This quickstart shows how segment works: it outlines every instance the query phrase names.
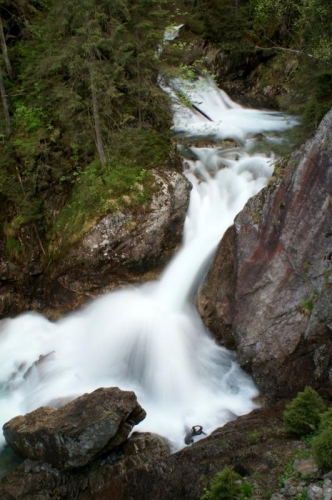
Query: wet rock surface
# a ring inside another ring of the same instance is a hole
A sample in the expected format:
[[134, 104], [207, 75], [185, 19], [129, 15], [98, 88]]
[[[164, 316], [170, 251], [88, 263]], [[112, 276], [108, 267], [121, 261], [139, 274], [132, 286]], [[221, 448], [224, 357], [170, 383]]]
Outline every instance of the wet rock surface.
[[121, 444], [126, 440], [133, 427], [145, 418], [146, 414], [137, 401], [135, 394], [130, 391], [123, 391], [115, 387], [111, 388], [100, 388], [89, 394], [85, 394], [58, 409], [50, 407], [42, 407], [23, 416], [17, 416], [4, 425], [3, 430], [7, 443], [17, 452], [23, 456], [35, 460], [42, 460], [62, 470], [71, 469], [84, 466], [96, 457]]
[[62, 471], [44, 462], [27, 460], [0, 484], [0, 499], [5, 500], [42, 499], [115, 500], [199, 500], [212, 478], [226, 466], [233, 466], [254, 489], [253, 499], [269, 498], [272, 494], [279, 495], [280, 499], [289, 498], [289, 492], [295, 490], [300, 493], [311, 484], [315, 485], [322, 478], [315, 468], [317, 481], [313, 480], [313, 475], [307, 477], [294, 471], [293, 478], [285, 475], [286, 463], [292, 461], [298, 465], [307, 453], [306, 444], [285, 433], [282, 417], [284, 404], [280, 403], [269, 409], [258, 409], [247, 415], [230, 422], [207, 437], [170, 456], [168, 443], [165, 439], [150, 433], [135, 433], [121, 446], [114, 449], [82, 468], [70, 471]]
[[263, 395], [269, 398], [290, 397], [307, 385], [324, 388], [330, 391], [331, 385], [330, 367], [332, 352], [331, 332], [332, 308], [332, 117], [332, 110], [323, 120], [315, 136], [291, 156], [287, 164], [277, 165], [277, 172], [284, 170], [282, 175], [256, 196], [251, 199], [226, 233], [221, 243], [200, 294], [200, 312], [206, 323], [220, 342], [236, 350], [239, 364], [250, 372]]
[[48, 255], [44, 256], [34, 227], [23, 226], [20, 233], [20, 239], [25, 249], [25, 255], [19, 264], [9, 259], [6, 248], [4, 235], [0, 233], [0, 317], [13, 316], [25, 310], [35, 310], [55, 318], [83, 304], [90, 298], [131, 283], [141, 282], [157, 277], [176, 250], [181, 241], [183, 225], [189, 200], [190, 184], [181, 174], [174, 170], [161, 171], [154, 171], [155, 185], [150, 203], [136, 207], [128, 207], [108, 214], [94, 224], [79, 242], [74, 244], [63, 257], [55, 262]]

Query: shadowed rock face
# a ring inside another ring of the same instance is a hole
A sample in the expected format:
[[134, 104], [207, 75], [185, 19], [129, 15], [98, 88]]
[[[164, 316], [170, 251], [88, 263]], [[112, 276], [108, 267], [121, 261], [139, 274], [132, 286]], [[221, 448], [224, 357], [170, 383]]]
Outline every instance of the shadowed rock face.
[[331, 388], [330, 372], [332, 349], [331, 337], [332, 307], [331, 299], [332, 277], [332, 110], [323, 120], [314, 138], [292, 155], [285, 167], [283, 177], [251, 199], [223, 238], [200, 294], [200, 312], [206, 323], [220, 342], [236, 350], [239, 363], [251, 373], [263, 395], [274, 398], [291, 396], [306, 385]]
[[135, 394], [130, 391], [123, 391], [118, 388], [100, 388], [90, 394], [85, 394], [64, 406], [58, 409], [47, 407], [42, 407], [24, 416], [15, 417], [4, 425], [3, 429], [4, 435], [9, 445], [16, 451], [25, 457], [36, 460], [42, 460], [62, 470], [71, 469], [84, 466], [99, 455], [123, 443], [127, 438], [133, 427], [145, 418], [146, 414], [137, 401]]
[[128, 284], [145, 281], [156, 277], [174, 253], [181, 241], [183, 225], [189, 200], [190, 185], [186, 178], [175, 170], [166, 170], [162, 172], [154, 170], [155, 184], [151, 202], [143, 206], [134, 207], [129, 206], [120, 211], [110, 213], [95, 223], [79, 242], [71, 246], [65, 256], [54, 263], [49, 255], [43, 258], [34, 228], [29, 226], [23, 226], [20, 231], [20, 238], [25, 248], [25, 256], [19, 264], [10, 261], [6, 251], [5, 238], [0, 229], [0, 318], [17, 314], [25, 310], [36, 310], [55, 318], [81, 305], [90, 298]]

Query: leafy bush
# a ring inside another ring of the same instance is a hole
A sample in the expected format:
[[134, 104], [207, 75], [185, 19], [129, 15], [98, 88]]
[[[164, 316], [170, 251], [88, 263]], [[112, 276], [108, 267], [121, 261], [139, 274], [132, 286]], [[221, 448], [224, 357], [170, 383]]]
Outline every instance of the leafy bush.
[[313, 438], [312, 443], [313, 450], [314, 456], [319, 467], [323, 472], [329, 472], [332, 468], [332, 427], [328, 427], [323, 430], [320, 434]]
[[294, 400], [287, 405], [283, 415], [284, 422], [288, 431], [301, 436], [317, 430], [320, 422], [320, 417], [326, 408], [324, 402], [317, 392], [310, 387], [306, 387], [303, 392], [299, 392]]
[[330, 429], [332, 432], [332, 408], [331, 406], [328, 410], [321, 414], [320, 420], [319, 431], [322, 432], [323, 430]]
[[240, 500], [251, 497], [253, 493], [253, 487], [248, 483], [240, 483], [241, 476], [234, 471], [232, 467], [226, 467], [211, 480], [209, 488], [205, 488], [205, 492], [201, 499], [202, 500]]

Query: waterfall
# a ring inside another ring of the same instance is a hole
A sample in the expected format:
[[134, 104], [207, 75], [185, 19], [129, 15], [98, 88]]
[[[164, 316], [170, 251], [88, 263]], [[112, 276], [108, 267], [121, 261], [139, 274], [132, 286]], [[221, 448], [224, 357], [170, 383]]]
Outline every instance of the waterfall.
[[183, 143], [185, 174], [193, 186], [185, 224], [182, 248], [158, 280], [133, 289], [120, 290], [100, 297], [86, 307], [52, 323], [39, 314], [31, 312], [0, 322], [0, 425], [19, 414], [23, 414], [43, 405], [52, 405], [102, 386], [118, 386], [125, 390], [134, 390], [140, 403], [147, 412], [147, 417], [135, 430], [156, 432], [169, 438], [175, 450], [182, 447], [186, 428], [199, 424], [208, 433], [235, 416], [247, 413], [255, 407], [253, 400], [257, 391], [251, 379], [237, 365], [234, 354], [217, 345], [205, 327], [191, 302], [191, 297], [201, 275], [223, 234], [247, 200], [265, 186], [273, 171], [274, 154], [256, 153], [260, 141], [275, 143], [283, 140], [278, 134], [295, 124], [294, 120], [282, 114], [246, 109], [235, 103], [209, 79], [201, 78], [194, 82], [185, 82], [179, 79], [163, 87], [173, 98], [174, 132]]

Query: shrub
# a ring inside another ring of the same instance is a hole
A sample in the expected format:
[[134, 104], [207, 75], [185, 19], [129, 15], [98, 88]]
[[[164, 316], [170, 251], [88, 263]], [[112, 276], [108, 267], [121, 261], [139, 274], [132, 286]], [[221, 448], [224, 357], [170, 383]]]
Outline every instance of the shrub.
[[324, 431], [322, 430], [330, 429], [332, 432], [332, 408], [331, 406], [328, 410], [321, 414], [320, 422], [319, 431]]
[[322, 399], [317, 392], [310, 387], [306, 387], [303, 392], [299, 392], [294, 400], [287, 405], [283, 415], [285, 424], [288, 431], [298, 435], [303, 435], [308, 434], [314, 431], [318, 428], [320, 421], [320, 417], [326, 408]]
[[329, 472], [332, 468], [332, 428], [330, 427], [323, 430], [320, 434], [313, 438], [312, 443], [313, 450], [314, 456], [319, 467], [323, 472]]
[[232, 467], [226, 467], [211, 480], [210, 487], [205, 489], [205, 493], [201, 498], [201, 500], [240, 500], [251, 497], [253, 493], [253, 487], [248, 483], [240, 483], [241, 476], [234, 471]]

